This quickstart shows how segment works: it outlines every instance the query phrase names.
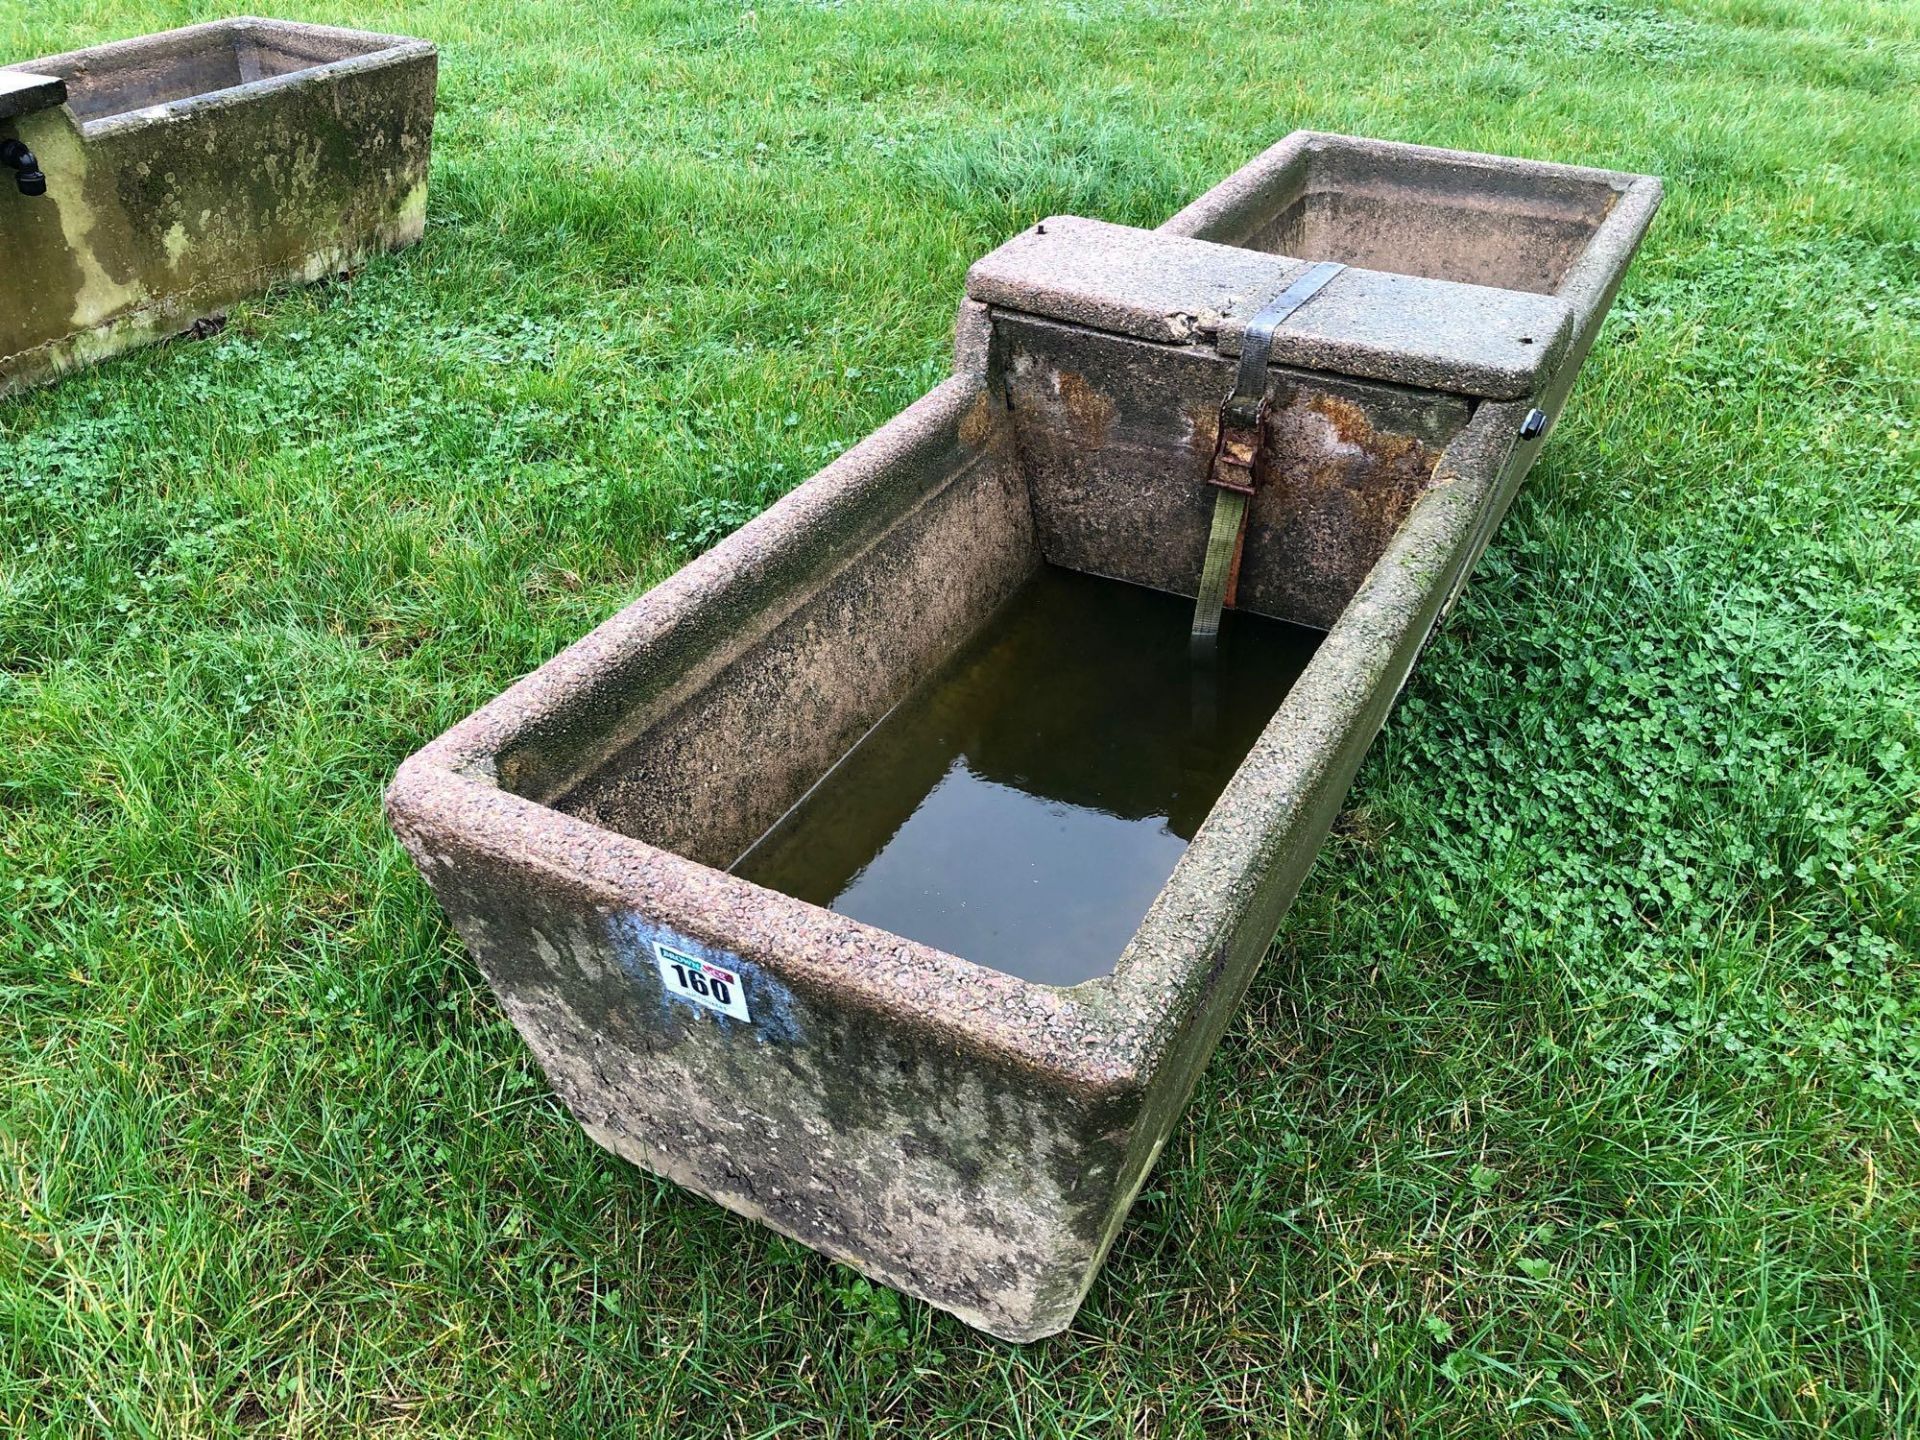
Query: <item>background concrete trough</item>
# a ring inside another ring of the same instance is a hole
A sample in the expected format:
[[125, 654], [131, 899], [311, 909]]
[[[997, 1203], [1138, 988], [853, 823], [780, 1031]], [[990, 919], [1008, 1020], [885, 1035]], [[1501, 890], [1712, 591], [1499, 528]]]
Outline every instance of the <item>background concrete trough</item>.
[[23, 194], [7, 170], [0, 170], [0, 240], [9, 274], [0, 296], [0, 394], [55, 377], [66, 370], [175, 333], [275, 284], [317, 281], [421, 238], [437, 78], [435, 48], [420, 40], [275, 20], [239, 18], [113, 43], [0, 69], [0, 144], [17, 140], [31, 152], [45, 178], [45, 195]]
[[[1016, 238], [973, 268], [959, 316], [954, 375], [755, 521], [406, 761], [388, 793], [391, 819], [558, 1092], [590, 1134], [613, 1151], [1000, 1336], [1027, 1341], [1066, 1327], [1282, 917], [1431, 628], [1461, 584], [1543, 441], [1525, 422], [1557, 411], [1661, 196], [1652, 178], [1305, 133], [1293, 135], [1151, 232], [1061, 217]], [[1269, 377], [1269, 479], [1254, 501], [1242, 568], [1241, 607], [1326, 629], [1321, 647], [1215, 805], [1110, 973], [1064, 990], [1032, 983], [750, 884], [726, 867], [1038, 567], [1050, 563], [1192, 595], [1214, 494], [1204, 481], [1246, 322], [1313, 259], [1350, 265], [1277, 335]], [[712, 981], [704, 1001], [667, 983], [673, 965]]]

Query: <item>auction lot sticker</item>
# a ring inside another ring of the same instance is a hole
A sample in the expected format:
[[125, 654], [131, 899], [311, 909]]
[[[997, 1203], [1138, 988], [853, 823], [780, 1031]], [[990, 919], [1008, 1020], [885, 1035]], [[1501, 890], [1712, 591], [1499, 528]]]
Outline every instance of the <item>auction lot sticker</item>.
[[668, 992], [743, 1022], [750, 1021], [750, 1016], [740, 976], [735, 972], [656, 941], [653, 945], [663, 985]]

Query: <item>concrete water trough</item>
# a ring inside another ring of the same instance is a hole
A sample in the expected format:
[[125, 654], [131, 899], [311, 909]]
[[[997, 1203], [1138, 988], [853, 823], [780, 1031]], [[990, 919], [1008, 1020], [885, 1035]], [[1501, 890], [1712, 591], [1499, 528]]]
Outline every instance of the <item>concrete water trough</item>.
[[274, 284], [316, 281], [421, 238], [436, 87], [436, 50], [417, 39], [246, 17], [151, 35], [0, 69], [0, 245], [9, 273], [0, 293], [0, 394], [50, 379], [71, 368], [183, 330]]
[[[759, 518], [406, 761], [388, 793], [390, 817], [557, 1091], [591, 1136], [614, 1152], [1007, 1339], [1031, 1340], [1067, 1326], [1283, 915], [1416, 656], [1535, 456], [1661, 197], [1653, 178], [1297, 133], [1151, 232], [1067, 217], [1041, 223], [975, 265], [960, 310], [954, 375]], [[1238, 571], [1217, 645], [1188, 648], [1188, 628], [1221, 514]]]

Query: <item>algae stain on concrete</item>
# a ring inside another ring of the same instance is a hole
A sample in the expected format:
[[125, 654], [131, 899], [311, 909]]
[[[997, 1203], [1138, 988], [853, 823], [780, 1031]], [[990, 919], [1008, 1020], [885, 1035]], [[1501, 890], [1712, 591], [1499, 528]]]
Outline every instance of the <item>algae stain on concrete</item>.
[[115, 282], [103, 266], [90, 238], [103, 221], [88, 197], [88, 150], [64, 115], [50, 112], [43, 116], [26, 117], [22, 124], [23, 136], [49, 174], [60, 176], [59, 183], [49, 186], [47, 198], [55, 205], [64, 238], [81, 274], [81, 284], [74, 298], [71, 321], [75, 329], [91, 329], [140, 304], [148, 294], [137, 281]]
[[416, 238], [424, 232], [427, 209], [427, 183], [422, 179], [408, 191], [401, 201], [393, 226], [394, 233], [398, 236]]

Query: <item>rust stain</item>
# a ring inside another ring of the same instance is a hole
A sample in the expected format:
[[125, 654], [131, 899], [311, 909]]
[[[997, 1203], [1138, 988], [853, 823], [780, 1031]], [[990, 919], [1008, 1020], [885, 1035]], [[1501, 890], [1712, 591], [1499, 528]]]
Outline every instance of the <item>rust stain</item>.
[[1377, 463], [1387, 466], [1398, 472], [1423, 463], [1429, 472], [1438, 459], [1417, 438], [1376, 429], [1364, 408], [1351, 400], [1328, 392], [1315, 392], [1307, 398], [1309, 407], [1328, 421], [1340, 441], [1366, 452]]
[[1395, 527], [1430, 481], [1439, 455], [1416, 437], [1377, 428], [1365, 407], [1343, 396], [1319, 390], [1297, 394], [1274, 418], [1286, 439], [1273, 444], [1277, 470], [1296, 491], [1311, 494], [1343, 493], [1353, 519], [1364, 521], [1370, 529]]
[[1219, 409], [1218, 405], [1199, 404], [1186, 407], [1187, 431], [1187, 443], [1203, 466], [1210, 466], [1218, 437]]
[[1056, 386], [1060, 401], [1072, 426], [1090, 449], [1098, 449], [1104, 446], [1117, 412], [1117, 407], [1111, 398], [1091, 385], [1078, 372], [1063, 370], [1057, 373]]
[[1249, 540], [1250, 577], [1271, 605], [1319, 623], [1335, 617], [1406, 518], [1417, 499], [1431, 486], [1439, 454], [1420, 438], [1376, 426], [1377, 409], [1334, 391], [1302, 385], [1282, 390], [1269, 417], [1267, 438], [1268, 474]]
[[982, 393], [959, 420], [958, 433], [961, 443], [972, 449], [985, 449], [992, 437], [994, 427], [993, 422], [992, 405], [987, 395]]

